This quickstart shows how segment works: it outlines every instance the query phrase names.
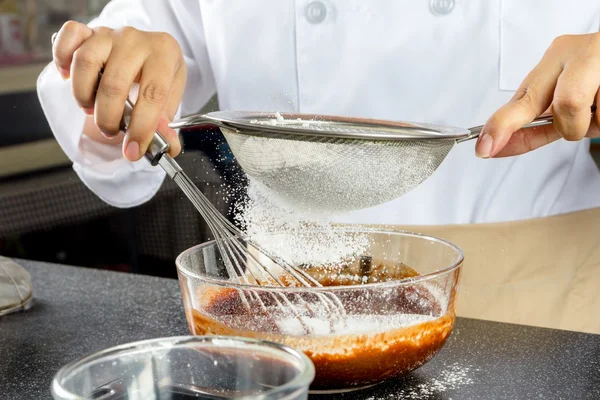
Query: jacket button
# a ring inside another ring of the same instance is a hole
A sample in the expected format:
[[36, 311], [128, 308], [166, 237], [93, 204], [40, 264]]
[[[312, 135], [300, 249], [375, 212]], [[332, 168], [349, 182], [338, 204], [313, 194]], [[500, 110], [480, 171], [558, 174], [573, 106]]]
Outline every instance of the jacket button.
[[452, 12], [454, 8], [455, 4], [455, 0], [430, 0], [430, 8], [431, 12], [435, 15], [446, 15]]
[[307, 5], [305, 13], [306, 14], [306, 18], [310, 23], [315, 24], [319, 24], [325, 20], [327, 14], [327, 10], [323, 2], [319, 1], [313, 1]]

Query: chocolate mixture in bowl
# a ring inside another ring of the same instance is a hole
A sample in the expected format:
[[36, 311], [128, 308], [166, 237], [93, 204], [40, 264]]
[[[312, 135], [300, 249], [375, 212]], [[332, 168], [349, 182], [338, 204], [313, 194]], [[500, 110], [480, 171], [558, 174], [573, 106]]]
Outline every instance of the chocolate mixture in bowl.
[[[302, 351], [310, 357], [316, 368], [316, 375], [311, 390], [335, 391], [368, 386], [406, 373], [424, 364], [443, 346], [452, 330], [454, 322], [454, 288], [447, 293], [434, 281], [425, 280], [406, 284], [385, 284], [408, 278], [420, 277], [416, 271], [402, 263], [392, 264], [373, 260], [367, 256], [341, 265], [305, 266], [306, 271], [324, 286], [336, 287], [333, 292], [343, 305], [345, 315], [336, 315], [325, 309], [316, 292], [303, 288], [293, 289], [284, 296], [294, 305], [295, 313], [285, 312], [286, 308], [278, 307], [278, 289], [266, 289], [258, 287], [241, 296], [241, 289], [206, 284], [198, 286], [193, 300], [184, 296], [191, 332], [198, 335], [219, 334], [250, 337], [282, 343]], [[243, 298], [262, 303], [265, 307], [248, 309]], [[378, 288], [374, 291], [372, 283], [378, 283]]]

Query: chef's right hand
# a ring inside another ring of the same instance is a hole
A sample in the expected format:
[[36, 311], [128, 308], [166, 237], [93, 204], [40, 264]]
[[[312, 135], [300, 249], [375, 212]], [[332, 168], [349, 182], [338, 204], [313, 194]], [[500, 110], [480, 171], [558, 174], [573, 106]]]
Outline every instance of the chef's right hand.
[[[186, 77], [186, 67], [180, 46], [173, 37], [165, 33], [141, 31], [130, 27], [114, 30], [103, 27], [93, 29], [82, 23], [71, 21], [65, 23], [55, 38], [53, 46], [53, 59], [62, 77], [71, 80], [73, 94], [78, 104], [86, 114], [93, 117], [93, 122], [106, 138], [118, 136], [125, 102], [134, 83], [139, 83], [139, 94], [132, 113], [130, 123], [123, 141], [123, 154], [129, 161], [137, 161], [143, 156], [157, 128], [171, 145], [170, 155], [175, 156], [182, 150], [177, 135], [167, 124], [174, 117], [182, 98]], [[103, 74], [99, 84], [97, 79], [102, 68]]]

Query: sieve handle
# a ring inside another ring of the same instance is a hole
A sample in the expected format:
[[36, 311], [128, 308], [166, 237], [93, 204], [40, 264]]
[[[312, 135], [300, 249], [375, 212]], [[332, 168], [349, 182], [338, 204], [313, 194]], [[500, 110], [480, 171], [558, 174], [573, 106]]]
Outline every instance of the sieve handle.
[[[549, 125], [553, 123], [553, 115], [545, 115], [534, 119], [533, 121], [523, 126], [522, 129], [526, 128], [542, 126]], [[463, 138], [457, 140], [457, 143], [459, 143], [470, 140], [475, 139], [479, 137], [484, 125], [480, 125], [475, 127], [469, 128], [470, 134]]]
[[[543, 115], [536, 118], [531, 122], [523, 126], [521, 129], [549, 125], [553, 123], [553, 115]], [[483, 128], [483, 124], [475, 127], [469, 128], [470, 134], [463, 138], [457, 140], [457, 144], [458, 143], [478, 138]], [[597, 105], [591, 106], [591, 117], [593, 117], [597, 109]]]
[[209, 118], [203, 114], [198, 114], [185, 117], [180, 119], [169, 123], [169, 128], [175, 129], [194, 128], [194, 130], [212, 130], [217, 125], [214, 120]]

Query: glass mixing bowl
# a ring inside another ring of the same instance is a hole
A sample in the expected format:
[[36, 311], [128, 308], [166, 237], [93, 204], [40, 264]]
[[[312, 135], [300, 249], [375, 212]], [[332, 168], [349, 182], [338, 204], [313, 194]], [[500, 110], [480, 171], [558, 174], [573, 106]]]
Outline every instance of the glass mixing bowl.
[[147, 340], [128, 344], [104, 350], [67, 364], [56, 373], [52, 385], [52, 393], [55, 400], [126, 400], [143, 399], [166, 400], [204, 399], [277, 400], [305, 400], [308, 396], [308, 387], [314, 376], [314, 366], [304, 354], [281, 345], [247, 338], [182, 336]]
[[453, 329], [455, 318], [455, 302], [463, 256], [462, 250], [454, 244], [438, 238], [409, 232], [341, 229], [336, 235], [366, 235], [369, 239], [367, 247], [344, 267], [312, 266], [307, 270], [324, 286], [320, 287], [292, 287], [262, 286], [240, 283], [239, 277], [229, 277], [215, 242], [201, 244], [182, 253], [176, 261], [188, 324], [192, 334], [201, 335], [212, 334], [248, 337], [278, 342], [304, 352], [317, 368], [315, 378], [310, 388], [313, 393], [340, 392], [364, 388], [407, 373], [425, 364], [441, 349]]

